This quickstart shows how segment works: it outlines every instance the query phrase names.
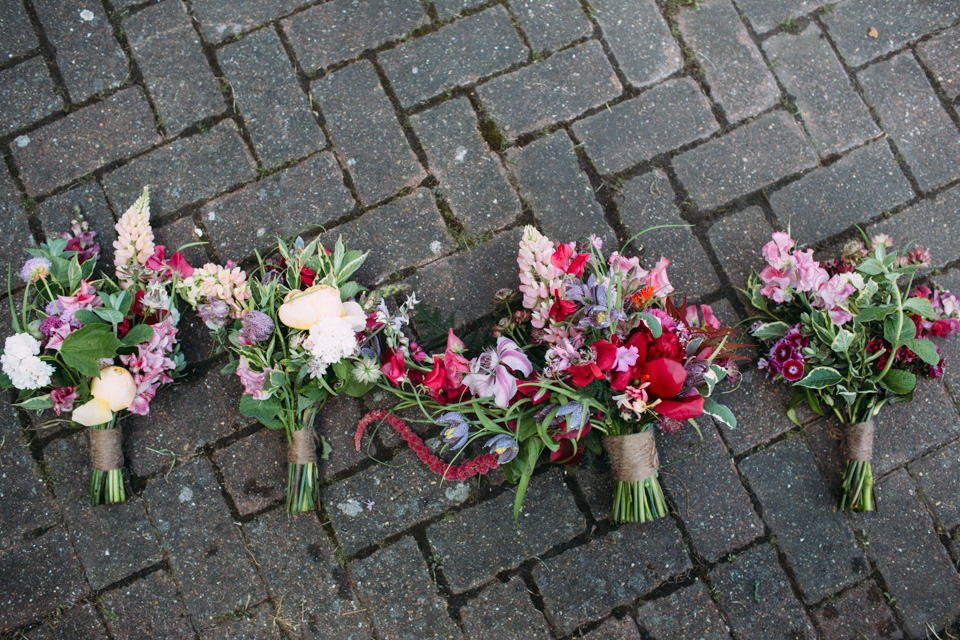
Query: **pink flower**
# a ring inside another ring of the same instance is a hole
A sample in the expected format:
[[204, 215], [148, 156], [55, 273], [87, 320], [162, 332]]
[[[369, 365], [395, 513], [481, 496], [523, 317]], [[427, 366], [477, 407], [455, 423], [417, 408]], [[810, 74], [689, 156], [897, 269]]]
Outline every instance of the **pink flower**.
[[721, 323], [716, 317], [712, 309], [709, 305], [700, 305], [699, 309], [702, 313], [703, 318], [701, 322], [698, 316], [698, 309], [696, 305], [687, 306], [685, 319], [688, 326], [719, 328], [721, 327]]
[[765, 285], [761, 290], [761, 294], [779, 304], [792, 299], [791, 284], [791, 278], [785, 273], [776, 269], [771, 266], [767, 266], [760, 272], [759, 276], [761, 280]]
[[616, 359], [614, 369], [619, 372], [626, 372], [635, 364], [639, 356], [639, 352], [636, 346], [632, 346], [628, 347], [618, 346], [616, 352]]
[[827, 282], [829, 275], [813, 258], [813, 250], [808, 250], [804, 252], [799, 251], [793, 252], [793, 265], [796, 270], [797, 278], [796, 289], [800, 292], [804, 292], [817, 291], [823, 284]]
[[465, 348], [464, 342], [454, 334], [452, 329], [448, 329], [448, 337], [443, 362], [444, 360], [447, 381], [450, 387], [455, 388], [460, 386], [463, 376], [470, 372], [470, 363], [462, 354]]
[[644, 276], [641, 277], [641, 283], [654, 287], [654, 295], [659, 298], [664, 298], [674, 291], [666, 272], [666, 268], [670, 263], [669, 258], [661, 257], [652, 270]]
[[463, 382], [476, 397], [493, 396], [497, 407], [506, 408], [517, 391], [517, 381], [512, 371], [520, 371], [526, 376], [530, 375], [533, 369], [529, 360], [516, 343], [506, 337], [499, 337], [496, 349], [488, 349], [471, 362], [471, 373], [463, 377]]
[[56, 306], [60, 313], [62, 319], [69, 322], [73, 317], [74, 313], [79, 310], [89, 310], [96, 307], [102, 306], [102, 302], [98, 296], [94, 286], [83, 280], [80, 284], [80, 288], [74, 296], [66, 296], [58, 295], [58, 300]]
[[832, 277], [817, 291], [820, 301], [816, 306], [821, 306], [827, 310], [834, 324], [841, 325], [850, 321], [853, 317], [847, 309], [846, 301], [851, 295], [864, 286], [863, 278], [858, 273], [842, 273]]
[[784, 269], [790, 262], [790, 255], [788, 252], [795, 246], [795, 242], [787, 233], [781, 232], [776, 232], [772, 234], [772, 240], [763, 246], [762, 251], [764, 257], [768, 264], [775, 269], [780, 270]]
[[60, 349], [65, 338], [76, 329], [72, 323], [65, 323], [54, 329], [50, 336], [48, 341], [45, 345], [47, 349], [56, 350]]
[[50, 393], [53, 403], [53, 409], [57, 416], [60, 416], [63, 411], [71, 411], [77, 398], [76, 386], [70, 386], [68, 387], [55, 387]]
[[270, 372], [268, 369], [258, 373], [253, 371], [249, 368], [249, 364], [245, 356], [241, 356], [236, 371], [236, 375], [240, 377], [244, 389], [243, 394], [252, 396], [255, 400], [266, 400], [269, 396], [263, 392], [263, 387]]
[[625, 273], [633, 269], [639, 269], [639, 257], [628, 258], [615, 251], [609, 257], [608, 261], [612, 273], [616, 273], [618, 272]]

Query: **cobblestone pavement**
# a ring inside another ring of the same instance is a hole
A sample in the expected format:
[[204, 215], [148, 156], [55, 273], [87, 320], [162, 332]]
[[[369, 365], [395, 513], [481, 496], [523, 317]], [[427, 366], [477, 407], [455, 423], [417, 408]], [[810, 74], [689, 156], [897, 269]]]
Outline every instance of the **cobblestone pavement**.
[[[801, 242], [834, 249], [860, 225], [932, 247], [936, 267], [926, 277], [960, 290], [960, 2], [954, 0], [197, 0], [0, 0], [0, 257], [19, 264], [22, 248], [61, 230], [78, 209], [104, 237], [143, 184], [151, 184], [156, 232], [168, 246], [206, 239], [188, 255], [193, 262], [248, 258], [274, 234], [288, 235], [312, 223], [371, 251], [362, 280], [411, 282], [427, 302], [457, 311], [460, 323], [489, 322], [489, 293], [516, 283], [514, 255], [521, 225], [534, 223], [547, 234], [568, 239], [594, 231], [612, 245], [653, 224], [690, 222], [647, 239], [644, 260], [670, 255], [674, 283], [733, 322], [747, 313], [737, 293], [770, 231], [790, 227]], [[149, 418], [126, 421], [124, 449], [133, 498], [124, 505], [92, 510], [85, 502], [87, 453], [84, 435], [61, 428], [40, 430], [3, 400], [0, 443], [0, 628], [16, 638], [606, 638], [867, 639], [955, 637], [960, 611], [960, 413], [960, 340], [946, 346], [949, 373], [942, 383], [922, 385], [913, 404], [888, 408], [878, 423], [878, 514], [837, 513], [839, 458], [824, 422], [794, 428], [782, 414], [788, 394], [749, 370], [732, 402], [742, 428], [660, 438], [663, 483], [674, 513], [654, 524], [613, 527], [608, 523], [610, 482], [596, 467], [543, 468], [533, 481], [519, 531], [510, 517], [511, 488], [496, 478], [478, 485], [440, 484], [390, 435], [379, 432], [369, 453], [353, 451], [352, 432], [363, 412], [390, 404], [383, 394], [331, 402], [320, 421], [335, 451], [323, 464], [323, 507], [317, 515], [284, 516], [282, 438], [237, 414], [238, 383], [222, 379], [201, 326], [185, 322], [191, 372], [179, 389], [158, 395]]]

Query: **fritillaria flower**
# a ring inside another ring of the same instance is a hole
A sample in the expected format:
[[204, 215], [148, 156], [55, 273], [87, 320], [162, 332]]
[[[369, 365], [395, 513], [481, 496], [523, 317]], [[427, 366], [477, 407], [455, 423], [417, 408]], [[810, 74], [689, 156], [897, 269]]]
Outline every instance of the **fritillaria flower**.
[[225, 301], [218, 299], [214, 299], [209, 302], [198, 306], [197, 309], [198, 313], [207, 326], [212, 328], [225, 326], [230, 320], [230, 309]]
[[505, 434], [495, 435], [484, 444], [494, 455], [498, 456], [498, 464], [502, 465], [514, 459], [519, 454], [519, 446], [515, 439]]
[[466, 444], [469, 434], [469, 426], [465, 418], [459, 412], [448, 412], [439, 418], [437, 423], [446, 426], [442, 433], [444, 442], [451, 445], [451, 450], [458, 450]]

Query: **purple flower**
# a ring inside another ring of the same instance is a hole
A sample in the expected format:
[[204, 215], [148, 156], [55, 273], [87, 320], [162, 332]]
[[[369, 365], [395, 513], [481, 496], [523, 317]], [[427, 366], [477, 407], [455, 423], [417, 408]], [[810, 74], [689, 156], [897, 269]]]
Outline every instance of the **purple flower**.
[[[248, 311], [242, 316], [241, 321], [242, 327], [238, 334], [239, 342], [244, 345], [253, 345], [267, 341], [273, 335], [274, 323], [268, 314], [258, 311]], [[225, 302], [219, 301], [225, 306]]]
[[583, 426], [585, 411], [583, 404], [576, 402], [569, 402], [559, 408], [556, 414], [558, 418], [562, 416], [567, 416], [567, 433], [578, 430]]
[[53, 409], [57, 416], [60, 416], [62, 412], [71, 411], [77, 398], [76, 386], [70, 386], [68, 387], [56, 387], [49, 393], [53, 402]]
[[64, 251], [72, 251], [77, 253], [78, 259], [81, 264], [90, 259], [99, 258], [101, 251], [101, 246], [94, 240], [98, 233], [94, 231], [81, 231], [79, 225], [74, 228], [75, 235], [71, 235], [65, 232], [60, 236], [68, 240]]
[[244, 388], [243, 394], [250, 395], [256, 400], [264, 400], [270, 396], [263, 392], [263, 387], [270, 372], [270, 369], [257, 373], [249, 369], [249, 364], [245, 356], [241, 356], [235, 373], [239, 377]]
[[200, 304], [197, 308], [198, 313], [203, 321], [211, 328], [222, 327], [228, 324], [230, 320], [230, 310], [227, 304], [223, 300], [217, 299], [213, 299], [209, 302], [204, 304]]
[[447, 412], [437, 420], [437, 424], [446, 425], [446, 428], [442, 432], [445, 444], [452, 444], [451, 449], [455, 451], [461, 448], [466, 444], [469, 434], [469, 426], [466, 420], [460, 413], [454, 412]]
[[513, 438], [504, 434], [500, 434], [488, 440], [485, 445], [492, 453], [498, 456], [498, 464], [502, 465], [508, 462], [515, 458], [519, 452], [519, 446]]
[[54, 331], [64, 324], [63, 319], [58, 315], [50, 315], [42, 321], [39, 327], [39, 331], [44, 337], [49, 338], [53, 335]]
[[516, 343], [505, 337], [499, 337], [496, 349], [487, 349], [478, 357], [471, 361], [470, 373], [463, 378], [463, 382], [476, 397], [494, 396], [495, 404], [506, 409], [517, 390], [516, 378], [511, 371], [520, 371], [528, 377], [533, 371], [530, 361]]
[[26, 261], [23, 266], [20, 273], [21, 277], [25, 282], [30, 283], [45, 279], [50, 273], [51, 263], [46, 258], [36, 257]]

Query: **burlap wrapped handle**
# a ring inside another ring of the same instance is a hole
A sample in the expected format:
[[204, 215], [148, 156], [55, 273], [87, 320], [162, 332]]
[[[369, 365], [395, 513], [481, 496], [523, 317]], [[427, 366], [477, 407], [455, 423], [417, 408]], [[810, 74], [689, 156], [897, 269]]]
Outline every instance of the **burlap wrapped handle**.
[[653, 430], [649, 429], [643, 432], [621, 436], [607, 436], [603, 438], [603, 443], [610, 459], [614, 475], [617, 481], [630, 483], [643, 481], [652, 476], [660, 467]]
[[317, 462], [316, 445], [319, 438], [311, 427], [298, 430], [291, 431], [291, 441], [288, 447], [288, 463], [299, 465], [303, 465]]
[[101, 471], [109, 471], [121, 468], [123, 463], [122, 449], [121, 445], [122, 437], [120, 430], [116, 428], [104, 429], [89, 428], [89, 434], [90, 446], [93, 469]]
[[870, 461], [872, 456], [874, 437], [874, 422], [872, 420], [860, 423], [846, 424], [843, 429], [844, 441], [843, 447], [847, 459], [853, 461]]

